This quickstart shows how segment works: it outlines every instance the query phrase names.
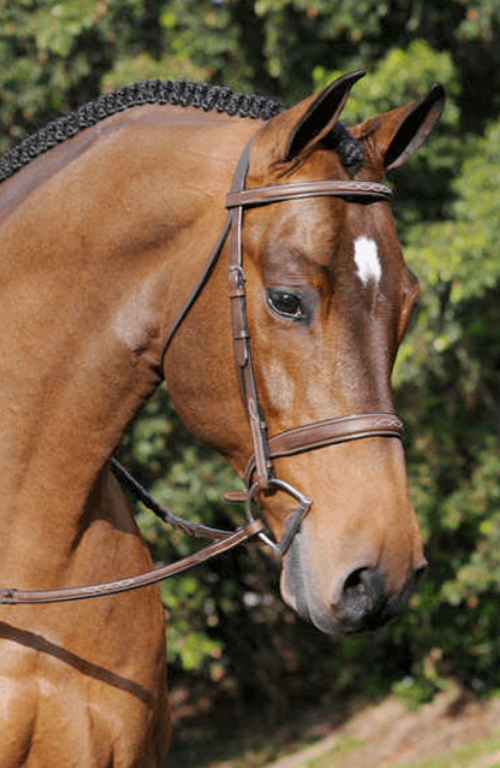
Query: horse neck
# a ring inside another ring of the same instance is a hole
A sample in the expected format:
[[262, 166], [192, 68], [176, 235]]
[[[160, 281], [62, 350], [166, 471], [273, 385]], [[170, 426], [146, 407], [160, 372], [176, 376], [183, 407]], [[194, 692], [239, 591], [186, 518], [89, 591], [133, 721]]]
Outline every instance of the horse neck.
[[[0, 559], [5, 568], [15, 550], [16, 568], [38, 556], [37, 539], [50, 541], [51, 569], [63, 571], [74, 556], [82, 525], [89, 527], [96, 514], [114, 516], [113, 504], [107, 512], [88, 504], [101, 471], [137, 410], [158, 384], [161, 347], [167, 331], [199, 273], [225, 216], [221, 205], [237, 155], [256, 124], [238, 120], [241, 135], [234, 136], [233, 121], [208, 121], [206, 128], [197, 113], [191, 121], [168, 125], [153, 107], [144, 121], [110, 118], [108, 131], [100, 130], [94, 141], [87, 141], [79, 155], [69, 149], [69, 162], [64, 164], [64, 146], [35, 162], [10, 181], [5, 198], [9, 202], [0, 221], [0, 249], [9, 256], [1, 261], [2, 313], [0, 320], [0, 362], [2, 423], [0, 445], [1, 538]], [[220, 196], [215, 185], [214, 178], [220, 180]], [[35, 180], [30, 191], [30, 172]]]

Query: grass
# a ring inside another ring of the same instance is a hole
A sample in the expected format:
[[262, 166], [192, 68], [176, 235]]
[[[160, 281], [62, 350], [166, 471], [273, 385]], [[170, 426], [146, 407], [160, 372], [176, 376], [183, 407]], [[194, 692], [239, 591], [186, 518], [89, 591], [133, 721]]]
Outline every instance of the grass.
[[[290, 748], [278, 743], [270, 744], [269, 735], [261, 739], [249, 739], [246, 743], [210, 745], [210, 756], [207, 755], [207, 744], [192, 748], [168, 763], [169, 768], [220, 768], [263, 768], [286, 756], [296, 755], [311, 745], [294, 743], [292, 754]], [[484, 741], [480, 737], [475, 744], [461, 747], [431, 759], [407, 763], [397, 768], [473, 768], [481, 758], [500, 751], [500, 731], [497, 737]], [[355, 759], [355, 753], [364, 746], [362, 742], [345, 736], [332, 749], [320, 756], [304, 760], [303, 768], [334, 768], [338, 760], [352, 753], [353, 765], [362, 768], [362, 764]], [[500, 768], [500, 760], [492, 765], [488, 764], [488, 768]]]
[[[398, 768], [473, 768], [481, 758], [500, 752], [500, 728], [497, 735], [490, 739], [483, 740], [480, 736], [474, 744], [461, 747], [428, 760], [421, 760], [399, 765]], [[335, 768], [336, 760], [341, 756], [345, 756], [348, 752], [352, 752], [353, 764], [362, 768], [362, 764], [354, 759], [354, 754], [361, 745], [358, 741], [349, 743], [349, 739], [344, 739], [341, 743], [319, 757], [304, 761], [304, 768]], [[488, 764], [488, 768], [500, 768], [500, 759], [492, 764]]]
[[[328, 742], [324, 742], [306, 726], [306, 721], [302, 718], [298, 727], [288, 723], [284, 729], [254, 723], [244, 731], [236, 732], [233, 725], [227, 729], [227, 739], [216, 728], [209, 734], [205, 728], [185, 730], [182, 738], [176, 741], [167, 768], [264, 768], [287, 758], [301, 768], [364, 768], [369, 761], [386, 768], [383, 762], [384, 741], [395, 723], [388, 716], [379, 722], [379, 729], [365, 738], [342, 728], [332, 732]], [[429, 710], [419, 726], [418, 716], [412, 728], [418, 727], [423, 747], [428, 736], [428, 752], [435, 748], [434, 757], [399, 763], [397, 768], [500, 768], [500, 759], [491, 763], [488, 758], [500, 752], [500, 725], [493, 721], [491, 710], [477, 708], [472, 720], [464, 721], [459, 729], [447, 733], [446, 722], [440, 719], [459, 694], [458, 688], [454, 693], [455, 698], [445, 697], [429, 718]], [[471, 742], [459, 746], [453, 738]], [[473, 723], [478, 726], [476, 735]], [[377, 761], [377, 750], [380, 757]]]
[[207, 743], [206, 734], [198, 739], [190, 737], [189, 742], [181, 745], [175, 744], [164, 768], [262, 768], [292, 753], [290, 747], [293, 746], [293, 755], [311, 745], [311, 739], [294, 740], [292, 745], [286, 744], [276, 734], [265, 732], [260, 735], [251, 735], [229, 740], [211, 740]]
[[305, 761], [304, 768], [334, 768], [335, 759], [355, 751], [364, 745], [365, 743], [347, 736], [340, 738], [338, 743], [330, 750], [323, 755], [317, 758], [312, 758]]
[[[303, 741], [286, 744], [268, 734], [244, 738], [236, 742], [219, 742], [207, 744], [206, 740], [193, 740], [183, 749], [177, 749], [166, 764], [171, 768], [248, 768], [263, 768], [287, 756], [296, 756], [311, 746], [311, 742]], [[484, 740], [479, 736], [476, 742], [466, 746], [462, 746], [433, 758], [401, 764], [397, 768], [474, 768], [479, 760], [500, 751], [500, 727], [492, 738]], [[347, 736], [339, 736], [339, 743], [323, 754], [314, 758], [304, 758], [303, 768], [334, 768], [340, 759], [343, 764], [347, 755], [352, 755], [352, 765], [363, 768], [363, 763], [356, 758], [356, 752], [367, 745], [362, 741]], [[500, 768], [500, 760], [492, 765], [488, 764], [488, 768]]]
[[[481, 758], [500, 751], [500, 733], [499, 736], [485, 741], [479, 738], [475, 744], [464, 746], [453, 751], [447, 755], [443, 755], [429, 761], [422, 761], [409, 764], [403, 768], [471, 768]], [[488, 767], [489, 768], [497, 768], [500, 764], [500, 759]]]

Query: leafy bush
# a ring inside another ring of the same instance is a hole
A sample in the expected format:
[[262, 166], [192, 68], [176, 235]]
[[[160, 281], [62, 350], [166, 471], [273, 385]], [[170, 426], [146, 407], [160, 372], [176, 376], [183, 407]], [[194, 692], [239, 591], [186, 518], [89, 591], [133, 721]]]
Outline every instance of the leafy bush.
[[[287, 715], [297, 702], [367, 690], [376, 695], [397, 679], [407, 694], [422, 701], [440, 687], [445, 676], [452, 674], [477, 689], [488, 690], [499, 685], [500, 653], [499, 601], [500, 283], [500, 206], [497, 188], [500, 171], [500, 60], [498, 7], [482, 0], [448, 3], [365, 0], [361, 3], [319, 0], [218, 0], [90, 0], [59, 3], [49, 0], [0, 0], [0, 51], [3, 65], [0, 74], [0, 150], [5, 150], [52, 117], [67, 112], [106, 89], [150, 77], [207, 79], [245, 90], [277, 94], [290, 104], [324, 85], [340, 73], [363, 67], [370, 74], [356, 85], [344, 115], [349, 124], [420, 97], [435, 79], [445, 83], [449, 95], [441, 127], [414, 159], [392, 176], [398, 193], [394, 211], [407, 259], [423, 285], [420, 312], [400, 352], [395, 378], [398, 409], [407, 424], [410, 487], [427, 543], [429, 571], [404, 616], [373, 638], [352, 638], [335, 644], [298, 620], [280, 601], [277, 591], [277, 566], [254, 548], [243, 549], [161, 587], [169, 618], [169, 654], [174, 673], [189, 669], [225, 688], [242, 704], [250, 699], [273, 706], [276, 717]], [[163, 502], [180, 514], [216, 525], [236, 526], [242, 519], [241, 511], [220, 502], [223, 490], [233, 487], [234, 475], [222, 461], [190, 439], [161, 392], [149, 402], [123, 442], [121, 456]], [[157, 561], [169, 561], [190, 551], [193, 544], [180, 534], [167, 532], [141, 510], [138, 517]]]

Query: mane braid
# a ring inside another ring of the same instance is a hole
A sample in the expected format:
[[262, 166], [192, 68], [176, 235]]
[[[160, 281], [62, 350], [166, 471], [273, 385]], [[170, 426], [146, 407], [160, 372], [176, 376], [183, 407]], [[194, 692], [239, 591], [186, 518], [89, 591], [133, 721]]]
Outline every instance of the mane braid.
[[169, 104], [195, 108], [248, 118], [268, 120], [285, 109], [285, 105], [279, 100], [257, 95], [248, 95], [236, 92], [227, 87], [186, 81], [168, 81], [154, 80], [141, 82], [125, 86], [100, 96], [94, 101], [87, 103], [68, 115], [52, 121], [5, 154], [0, 160], [0, 183], [13, 175], [35, 158], [87, 128], [112, 115], [132, 107], [148, 104]]
[[336, 152], [339, 157], [344, 168], [353, 178], [364, 163], [364, 159], [363, 142], [354, 138], [349, 132], [346, 127], [342, 122], [337, 122], [324, 141], [328, 148]]

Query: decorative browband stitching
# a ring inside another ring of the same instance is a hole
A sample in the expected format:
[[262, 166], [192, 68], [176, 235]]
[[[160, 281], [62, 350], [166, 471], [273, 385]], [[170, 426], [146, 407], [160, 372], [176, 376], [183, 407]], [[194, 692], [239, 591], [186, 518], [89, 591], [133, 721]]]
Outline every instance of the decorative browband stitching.
[[226, 197], [226, 208], [247, 207], [262, 205], [294, 199], [301, 199], [313, 196], [333, 196], [347, 199], [354, 198], [365, 199], [370, 202], [391, 200], [393, 194], [392, 190], [384, 184], [376, 182], [371, 182], [347, 180], [325, 180], [321, 181], [294, 183], [245, 190], [229, 193]]

